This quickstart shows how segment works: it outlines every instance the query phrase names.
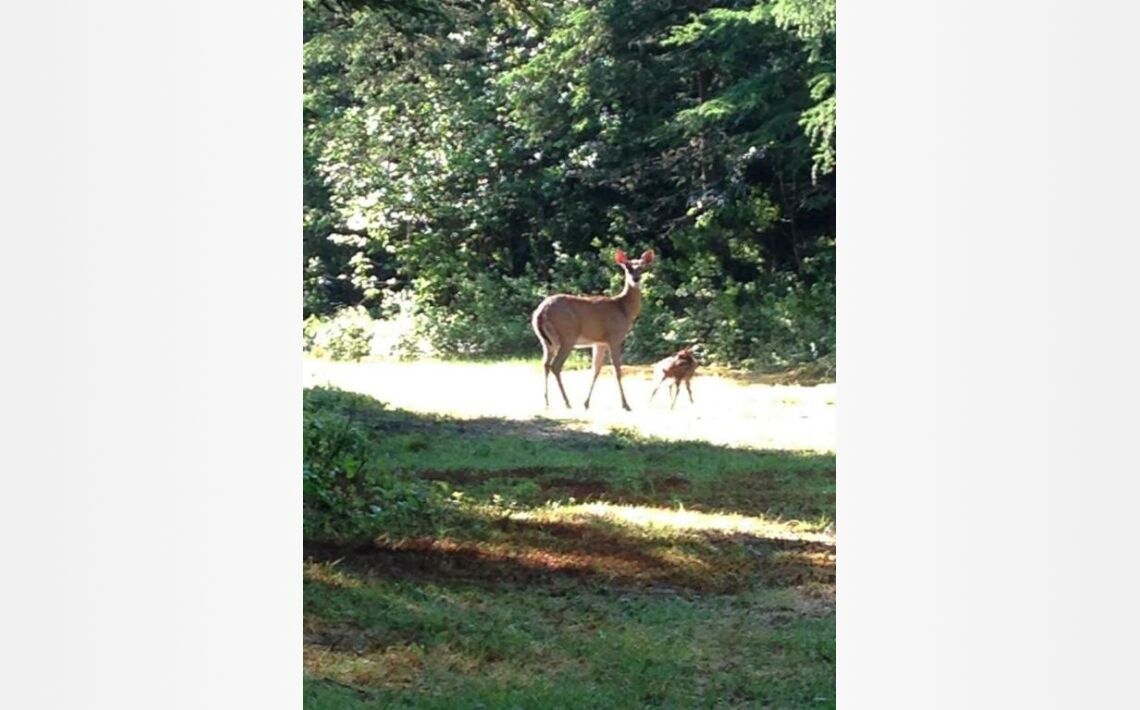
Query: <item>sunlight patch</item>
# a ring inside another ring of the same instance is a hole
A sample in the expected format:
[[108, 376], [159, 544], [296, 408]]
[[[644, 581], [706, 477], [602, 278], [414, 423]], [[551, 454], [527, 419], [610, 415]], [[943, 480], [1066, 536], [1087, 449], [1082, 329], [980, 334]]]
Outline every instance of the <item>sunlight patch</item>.
[[713, 532], [727, 534], [744, 534], [773, 539], [806, 541], [834, 545], [834, 534], [810, 531], [807, 524], [796, 521], [782, 521], [733, 513], [706, 513], [697, 511], [594, 502], [512, 514], [515, 519], [562, 520], [582, 517], [599, 519], [616, 524], [646, 529], [679, 532]]

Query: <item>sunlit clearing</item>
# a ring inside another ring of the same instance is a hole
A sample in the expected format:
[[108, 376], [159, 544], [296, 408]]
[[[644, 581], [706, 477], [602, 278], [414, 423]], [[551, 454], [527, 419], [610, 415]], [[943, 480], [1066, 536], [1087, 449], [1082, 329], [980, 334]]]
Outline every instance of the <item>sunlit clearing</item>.
[[666, 532], [713, 532], [727, 534], [744, 534], [773, 539], [798, 540], [834, 544], [836, 536], [829, 532], [817, 532], [820, 526], [799, 521], [782, 521], [733, 513], [705, 513], [696, 511], [594, 502], [585, 504], [553, 507], [516, 513], [511, 516], [520, 520], [563, 521], [570, 519], [591, 518], [650, 531], [659, 530]]
[[634, 411], [623, 411], [612, 367], [606, 367], [599, 378], [588, 411], [582, 405], [593, 375], [590, 370], [565, 371], [562, 378], [573, 408], [566, 410], [552, 381], [551, 407], [544, 406], [544, 380], [538, 357], [529, 360], [482, 363], [369, 361], [358, 363], [305, 359], [303, 364], [305, 386], [329, 385], [372, 396], [396, 408], [461, 418], [495, 417], [530, 422], [535, 416], [556, 420], [565, 428], [609, 435], [613, 425], [628, 429], [639, 435], [673, 441], [704, 441], [717, 445], [761, 449], [830, 452], [835, 450], [835, 384], [807, 387], [758, 385], [702, 372], [692, 381], [693, 403], [682, 393], [675, 406], [663, 386], [651, 402], [655, 384], [650, 367], [623, 367], [623, 389]]

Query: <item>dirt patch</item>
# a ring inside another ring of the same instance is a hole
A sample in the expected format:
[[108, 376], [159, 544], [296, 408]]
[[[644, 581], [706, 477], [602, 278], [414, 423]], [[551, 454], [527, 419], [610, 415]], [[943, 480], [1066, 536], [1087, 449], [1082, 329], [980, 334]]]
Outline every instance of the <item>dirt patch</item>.
[[735, 535], [711, 534], [689, 543], [633, 537], [599, 525], [502, 519], [494, 523], [491, 539], [422, 538], [349, 547], [332, 545], [306, 544], [305, 557], [315, 562], [339, 560], [341, 567], [368, 576], [489, 584], [545, 585], [570, 581], [591, 581], [622, 588], [670, 587], [700, 592], [731, 592], [759, 584], [769, 587], [833, 586], [835, 582], [835, 546], [826, 543]]
[[425, 651], [419, 645], [390, 646], [363, 651], [337, 650], [315, 643], [304, 643], [303, 648], [303, 661], [305, 669], [314, 676], [360, 694], [362, 698], [368, 697], [377, 689], [407, 687], [415, 683], [421, 678], [428, 659]]
[[786, 540], [765, 538], [758, 541], [749, 540], [741, 543], [757, 560], [757, 571], [763, 586], [776, 587], [822, 586], [834, 589], [836, 574], [836, 555], [834, 545], [820, 542], [797, 540]]
[[369, 575], [388, 577], [417, 577], [502, 583], [537, 584], [560, 579], [598, 578], [621, 584], [635, 584], [644, 579], [677, 578], [676, 570], [653, 553], [619, 536], [585, 526], [506, 521], [497, 524], [511, 536], [503, 540], [485, 541], [423, 538], [376, 544], [367, 549], [322, 548], [307, 546], [305, 554], [316, 560], [340, 558], [341, 565]]
[[561, 470], [557, 469], [538, 467], [520, 467], [507, 469], [485, 470], [456, 469], [446, 470], [437, 470], [433, 469], [420, 471], [417, 475], [427, 480], [442, 481], [454, 484], [478, 484], [497, 479], [526, 479], [538, 481], [542, 477]]
[[603, 526], [576, 523], [539, 521], [504, 518], [494, 523], [497, 529], [511, 536], [512, 541], [557, 552], [581, 553], [598, 558], [616, 558], [647, 567], [663, 564], [661, 559], [651, 551], [650, 546]]
[[[771, 471], [755, 471], [721, 479], [706, 490], [701, 491], [700, 502], [691, 504], [692, 509], [705, 511], [730, 510], [751, 514], [764, 513], [796, 517], [815, 517], [823, 515], [834, 515], [834, 491], [814, 491], [804, 486], [802, 482], [785, 482], [780, 480]], [[834, 481], [835, 471], [811, 474], [825, 484], [829, 478]]]
[[570, 497], [583, 501], [599, 498], [610, 492], [610, 487], [608, 483], [598, 480], [567, 478], [555, 478], [543, 483], [541, 490], [545, 496], [552, 499]]
[[677, 475], [661, 474], [651, 474], [649, 479], [653, 489], [656, 493], [665, 495], [689, 491], [691, 487], [691, 482], [687, 479]]
[[331, 651], [339, 651], [360, 654], [414, 640], [414, 635], [380, 634], [374, 631], [364, 630], [348, 625], [331, 626], [311, 617], [306, 616], [304, 626], [303, 642], [307, 645], [321, 648]]

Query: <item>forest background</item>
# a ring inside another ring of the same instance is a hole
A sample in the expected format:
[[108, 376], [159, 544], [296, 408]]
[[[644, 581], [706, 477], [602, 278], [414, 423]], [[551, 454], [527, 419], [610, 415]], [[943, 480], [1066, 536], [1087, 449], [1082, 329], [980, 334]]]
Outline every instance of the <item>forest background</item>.
[[611, 261], [616, 247], [636, 254], [652, 247], [659, 256], [644, 294], [643, 311], [625, 347], [628, 362], [647, 362], [688, 343], [699, 343], [706, 362], [761, 371], [803, 365], [835, 373], [835, 9], [833, 0], [780, 0], [714, 3], [674, 0], [574, 0], [559, 3], [438, 0], [309, 0], [304, 11], [304, 305], [306, 349], [337, 358], [358, 357], [381, 346], [373, 341], [376, 323], [388, 324], [387, 355], [461, 357], [539, 356], [529, 313], [550, 292], [615, 293], [622, 277]]

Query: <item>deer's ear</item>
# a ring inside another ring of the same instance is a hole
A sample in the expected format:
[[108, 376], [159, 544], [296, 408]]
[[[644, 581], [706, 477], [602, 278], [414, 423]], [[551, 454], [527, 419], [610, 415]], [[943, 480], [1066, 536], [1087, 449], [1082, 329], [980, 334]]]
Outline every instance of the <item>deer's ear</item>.
[[628, 263], [628, 257], [622, 249], [616, 249], [615, 259], [616, 263], [624, 265]]
[[648, 264], [653, 262], [654, 258], [654, 253], [651, 249], [646, 251], [641, 255], [641, 260], [644, 264]]

